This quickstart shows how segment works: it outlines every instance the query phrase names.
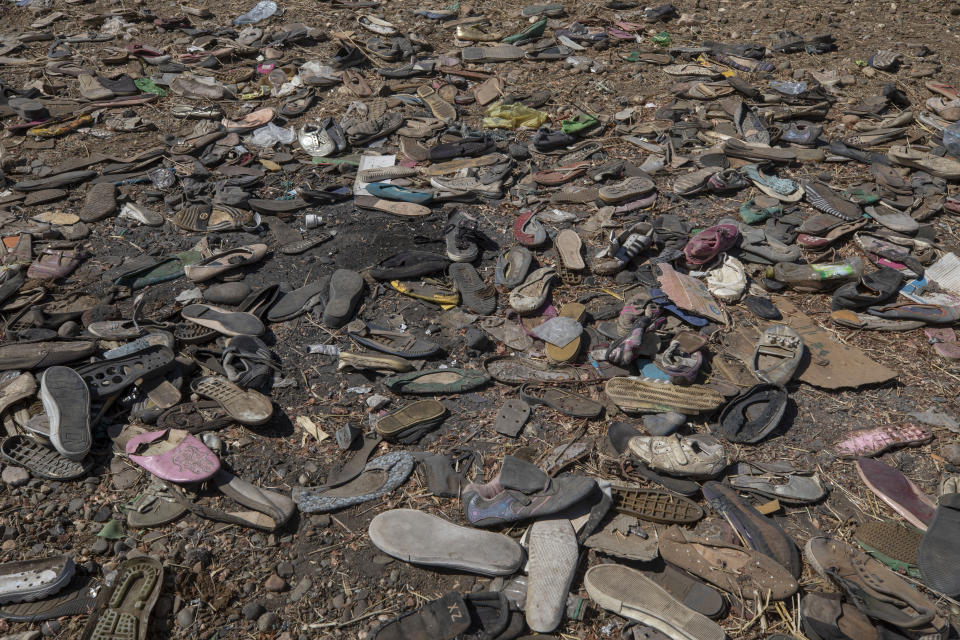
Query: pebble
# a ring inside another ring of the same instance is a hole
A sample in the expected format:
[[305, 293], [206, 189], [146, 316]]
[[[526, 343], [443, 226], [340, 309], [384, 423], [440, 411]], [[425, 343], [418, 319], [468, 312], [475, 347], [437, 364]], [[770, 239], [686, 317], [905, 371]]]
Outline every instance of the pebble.
[[10, 551], [16, 549], [17, 545], [16, 541], [11, 539], [12, 540], [5, 540], [0, 547], [4, 551]]
[[110, 519], [112, 514], [112, 510], [111, 506], [107, 505], [102, 505], [96, 512], [92, 518], [94, 522], [101, 523], [105, 522]]
[[287, 582], [277, 574], [272, 574], [264, 583], [264, 587], [267, 591], [274, 592], [280, 592], [286, 589], [287, 585]]
[[176, 615], [176, 623], [178, 627], [185, 628], [190, 627], [195, 622], [196, 614], [196, 608], [191, 606], [183, 609]]
[[50, 620], [43, 623], [41, 627], [41, 633], [45, 636], [56, 636], [61, 631], [62, 627], [61, 623], [57, 620]]
[[333, 597], [331, 601], [331, 606], [336, 609], [342, 609], [345, 605], [345, 596], [341, 593]]
[[25, 485], [30, 479], [30, 475], [28, 471], [21, 467], [9, 466], [4, 468], [1, 476], [4, 483], [13, 487], [19, 487]]
[[110, 547], [109, 541], [103, 538], [98, 538], [94, 543], [91, 548], [92, 553], [99, 555], [106, 553]]
[[284, 578], [288, 578], [294, 575], [295, 571], [293, 564], [288, 562], [282, 562], [277, 566], [276, 573], [279, 577]]
[[258, 631], [265, 632], [270, 630], [280, 622], [280, 619], [278, 615], [272, 612], [268, 612], [263, 614], [258, 618], [257, 623]]
[[297, 602], [309, 591], [312, 586], [312, 580], [308, 577], [303, 577], [296, 585], [289, 595], [289, 602]]
[[960, 466], [960, 444], [954, 443], [944, 445], [941, 449], [942, 456], [950, 463], [956, 466]]
[[241, 610], [243, 617], [248, 620], [257, 620], [266, 612], [266, 608], [260, 603], [256, 601], [251, 601], [244, 605]]

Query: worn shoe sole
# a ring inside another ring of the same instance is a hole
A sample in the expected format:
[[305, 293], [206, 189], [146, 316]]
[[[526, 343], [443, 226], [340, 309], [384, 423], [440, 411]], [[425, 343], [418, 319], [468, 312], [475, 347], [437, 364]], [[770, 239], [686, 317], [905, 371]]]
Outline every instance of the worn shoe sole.
[[917, 565], [918, 550], [923, 536], [920, 532], [896, 523], [871, 521], [859, 526], [854, 534], [857, 542], [866, 552], [879, 560], [895, 571], [902, 571], [914, 577], [921, 577]]
[[19, 435], [5, 439], [0, 447], [0, 454], [15, 464], [29, 469], [34, 476], [47, 479], [61, 481], [79, 478], [87, 474], [92, 465], [89, 461], [85, 464], [70, 460], [56, 452], [44, 447], [32, 439], [26, 436]]
[[144, 640], [147, 634], [149, 617], [162, 589], [164, 571], [161, 562], [148, 556], [124, 561], [119, 567], [115, 582], [112, 587], [105, 589], [101, 594], [95, 611], [91, 614], [80, 640]]
[[273, 413], [273, 406], [269, 398], [254, 390], [244, 390], [225, 379], [213, 376], [197, 379], [191, 386], [192, 390], [202, 396], [207, 397], [218, 402], [228, 414], [238, 422], [247, 425], [258, 425], [269, 421]]
[[513, 574], [520, 568], [523, 558], [523, 550], [517, 542], [505, 535], [457, 525], [436, 516], [412, 509], [394, 509], [377, 515], [369, 524], [369, 534], [372, 543], [383, 552], [406, 562], [429, 566], [440, 567], [492, 576], [504, 576]]
[[77, 367], [76, 371], [83, 377], [89, 388], [91, 401], [95, 402], [119, 392], [133, 384], [140, 379], [165, 373], [174, 363], [174, 353], [166, 347], [154, 346], [128, 356]]
[[543, 633], [551, 632], [559, 626], [563, 618], [569, 589], [576, 571], [579, 557], [577, 538], [571, 523], [567, 518], [537, 520], [531, 527], [529, 541], [528, 581], [525, 610], [527, 623], [532, 630]]
[[0, 608], [0, 618], [15, 622], [38, 622], [60, 617], [87, 614], [92, 610], [97, 599], [90, 595], [90, 577], [76, 577], [69, 591], [59, 593], [54, 597], [46, 597], [40, 601], [9, 604]]
[[323, 323], [332, 328], [339, 328], [348, 322], [353, 315], [362, 296], [364, 286], [362, 277], [357, 272], [341, 269], [334, 272], [330, 281], [329, 299], [323, 313]]
[[665, 524], [690, 524], [696, 522], [702, 518], [704, 514], [703, 509], [693, 501], [663, 490], [651, 489], [635, 489], [623, 487], [613, 487], [614, 508], [617, 512], [633, 516], [648, 521]]
[[651, 381], [614, 377], [605, 384], [605, 394], [621, 409], [627, 412], [652, 413], [664, 413], [672, 411], [687, 414], [696, 414], [714, 410], [724, 402], [723, 396], [714, 390], [702, 385], [691, 385], [682, 387]]
[[606, 564], [592, 567], [584, 576], [584, 584], [588, 594], [599, 606], [612, 612], [656, 629], [674, 640], [722, 640], [727, 636], [721, 627], [704, 616], [687, 607], [674, 598], [661, 587], [637, 570], [622, 565]]
[[183, 308], [181, 312], [182, 317], [192, 322], [212, 329], [224, 335], [231, 336], [245, 335], [256, 336], [262, 335], [266, 330], [263, 324], [255, 315], [244, 312], [231, 312], [212, 305], [204, 304], [192, 304]]
[[22, 561], [0, 566], [0, 604], [31, 602], [43, 599], [60, 591], [69, 583], [75, 572], [75, 566], [72, 558], [66, 557], [58, 571], [55, 570], [56, 557], [42, 561]]
[[454, 282], [464, 304], [470, 311], [482, 315], [491, 315], [496, 309], [497, 302], [495, 289], [485, 284], [474, 267], [467, 263], [454, 263], [449, 266], [449, 273]]
[[44, 408], [49, 418], [50, 438], [56, 450], [69, 459], [75, 461], [81, 460], [89, 453], [92, 443], [92, 436], [90, 428], [90, 394], [86, 382], [76, 371], [68, 367], [56, 366], [46, 370], [41, 378], [40, 397]]

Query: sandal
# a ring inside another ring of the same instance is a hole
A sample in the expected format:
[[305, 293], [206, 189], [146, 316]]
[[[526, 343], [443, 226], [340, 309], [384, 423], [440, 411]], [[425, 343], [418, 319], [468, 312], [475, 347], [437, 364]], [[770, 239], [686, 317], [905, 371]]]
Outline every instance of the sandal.
[[245, 425], [259, 425], [269, 421], [273, 413], [273, 406], [269, 398], [254, 390], [244, 390], [224, 378], [215, 376], [206, 376], [194, 381], [191, 385], [191, 390], [200, 395], [216, 401], [234, 419], [238, 422]]
[[139, 380], [163, 374], [174, 365], [175, 358], [173, 352], [165, 346], [150, 346], [132, 355], [79, 366], [74, 369], [83, 377], [90, 389], [92, 403], [104, 400], [122, 391]]

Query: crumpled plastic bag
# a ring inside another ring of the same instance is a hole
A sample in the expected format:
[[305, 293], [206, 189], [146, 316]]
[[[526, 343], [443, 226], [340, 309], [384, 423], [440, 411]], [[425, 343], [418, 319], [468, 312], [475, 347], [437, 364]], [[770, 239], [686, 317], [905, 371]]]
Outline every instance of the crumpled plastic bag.
[[496, 102], [488, 108], [486, 115], [483, 119], [483, 127], [490, 129], [512, 129], [525, 128], [536, 129], [548, 120], [548, 114], [518, 103], [504, 105], [500, 102]]
[[274, 15], [278, 10], [278, 5], [271, 0], [261, 0], [248, 12], [237, 17], [234, 21], [235, 25], [255, 24], [264, 20]]
[[251, 135], [246, 138], [245, 142], [250, 145], [260, 147], [274, 147], [277, 143], [285, 144], [289, 144], [293, 142], [296, 136], [293, 127], [285, 129], [269, 122], [268, 124], [253, 131]]

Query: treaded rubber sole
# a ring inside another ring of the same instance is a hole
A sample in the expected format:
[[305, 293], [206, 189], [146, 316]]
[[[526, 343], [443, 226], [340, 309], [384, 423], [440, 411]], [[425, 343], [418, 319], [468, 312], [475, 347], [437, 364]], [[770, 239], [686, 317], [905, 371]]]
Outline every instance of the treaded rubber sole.
[[47, 479], [61, 481], [76, 479], [87, 474], [93, 463], [84, 464], [70, 460], [56, 452], [48, 449], [29, 437], [19, 435], [5, 439], [0, 447], [0, 453], [7, 459], [30, 470], [33, 475]]
[[690, 500], [666, 491], [651, 489], [636, 489], [620, 487], [613, 487], [614, 508], [617, 512], [634, 516], [643, 520], [665, 524], [691, 524], [701, 519], [704, 514], [703, 509], [697, 504]]
[[610, 378], [604, 387], [605, 392], [618, 407], [625, 411], [657, 413], [674, 412], [688, 414], [693, 414], [713, 411], [724, 402], [723, 396], [713, 389], [700, 385], [679, 386], [644, 380], [636, 380], [620, 377]]
[[45, 411], [49, 418], [50, 439], [55, 448], [63, 455], [71, 460], [78, 461], [83, 459], [89, 452], [92, 445], [92, 437], [90, 425], [90, 393], [85, 380], [75, 371], [69, 367], [55, 366], [46, 370], [41, 378], [40, 397]]
[[529, 539], [528, 583], [525, 609], [527, 624], [532, 630], [544, 633], [551, 632], [560, 625], [565, 611], [567, 597], [579, 559], [577, 538], [570, 521], [564, 518], [537, 520], [531, 527]]

